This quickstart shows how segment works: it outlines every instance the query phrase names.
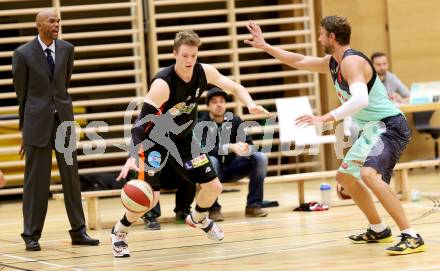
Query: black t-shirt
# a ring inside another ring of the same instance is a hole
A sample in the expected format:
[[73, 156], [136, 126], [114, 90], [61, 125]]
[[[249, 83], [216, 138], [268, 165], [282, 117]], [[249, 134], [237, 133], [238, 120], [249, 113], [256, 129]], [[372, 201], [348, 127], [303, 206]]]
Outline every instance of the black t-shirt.
[[205, 73], [201, 64], [200, 63], [196, 63], [193, 70], [193, 74], [190, 82], [187, 83], [180, 78], [175, 71], [174, 64], [163, 69], [152, 79], [152, 83], [156, 79], [160, 78], [168, 84], [170, 91], [169, 100], [161, 106], [163, 114], [169, 113], [174, 117], [174, 121], [178, 126], [185, 124], [189, 121], [193, 122], [183, 131], [177, 135], [171, 134], [170, 136], [173, 141], [184, 139], [191, 139], [192, 135], [192, 131], [197, 121], [197, 107], [198, 101], [203, 92], [206, 90], [208, 85]]

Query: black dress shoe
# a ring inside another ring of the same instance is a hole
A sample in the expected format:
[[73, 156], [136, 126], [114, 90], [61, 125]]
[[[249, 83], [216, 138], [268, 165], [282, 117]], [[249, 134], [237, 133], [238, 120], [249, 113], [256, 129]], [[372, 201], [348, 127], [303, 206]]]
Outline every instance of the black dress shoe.
[[88, 235], [85, 231], [84, 233], [78, 234], [80, 235], [71, 236], [72, 240], [72, 245], [87, 245], [92, 246], [97, 245], [101, 242], [97, 239], [94, 239], [89, 236]]
[[264, 200], [262, 202], [261, 208], [267, 208], [274, 207], [278, 207], [279, 205], [278, 201], [274, 201]]
[[26, 239], [25, 242], [26, 250], [29, 251], [40, 251], [41, 249], [40, 245], [38, 241], [33, 239]]

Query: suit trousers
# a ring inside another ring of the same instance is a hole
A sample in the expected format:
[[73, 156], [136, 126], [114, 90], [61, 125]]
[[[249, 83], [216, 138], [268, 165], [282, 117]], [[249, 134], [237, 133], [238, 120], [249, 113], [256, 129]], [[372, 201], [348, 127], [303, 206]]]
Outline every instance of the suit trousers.
[[[40, 147], [25, 145], [25, 154], [26, 158], [23, 195], [23, 207], [24, 231], [22, 235], [23, 239], [33, 239], [38, 240], [42, 232], [47, 211], [49, 195], [49, 189], [51, 176], [52, 160], [52, 150], [55, 149], [55, 139], [57, 127], [60, 123], [58, 116], [56, 114], [52, 129], [51, 138], [46, 146]], [[64, 154], [55, 150], [55, 153], [63, 189], [65, 206], [71, 227], [70, 233], [72, 237], [81, 234], [86, 231], [84, 214], [82, 204], [76, 152], [73, 152], [73, 165], [67, 165]], [[64, 143], [67, 144], [70, 137], [68, 134]]]

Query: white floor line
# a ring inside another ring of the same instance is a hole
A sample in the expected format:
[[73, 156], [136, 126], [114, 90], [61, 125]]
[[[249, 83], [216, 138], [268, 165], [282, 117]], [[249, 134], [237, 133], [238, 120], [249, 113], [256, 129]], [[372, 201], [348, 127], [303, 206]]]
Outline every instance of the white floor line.
[[[64, 239], [60, 239], [44, 240], [39, 240], [39, 243], [44, 245], [49, 244], [61, 242], [66, 241], [69, 243], [71, 242], [70, 239], [71, 238], [62, 238]], [[23, 246], [24, 248], [24, 242], [21, 240], [15, 243], [7, 244], [0, 244], [0, 248], [4, 247], [15, 246]]]
[[[224, 226], [234, 226], [242, 224], [266, 224], [275, 223], [281, 221], [286, 221], [293, 222], [302, 220], [304, 218], [297, 216], [293, 217], [289, 216], [284, 217], [270, 218], [263, 218], [239, 221], [237, 222], [223, 222], [219, 225]], [[40, 240], [40, 244], [48, 244], [60, 242], [69, 240], [68, 236], [67, 238], [48, 240]], [[175, 227], [177, 228], [161, 229], [161, 232], [177, 232], [188, 229], [184, 227]], [[3, 247], [7, 247], [11, 246], [22, 245], [21, 240], [15, 244], [0, 244], [0, 248]], [[131, 236], [141, 234], [145, 234], [145, 231], [133, 231], [129, 233]], [[354, 211], [348, 211], [338, 215], [341, 216], [352, 215]], [[321, 217], [329, 216], [332, 214], [320, 212]]]
[[440, 212], [440, 208], [437, 208], [433, 206], [426, 206], [411, 204], [403, 204], [404, 207], [418, 208], [421, 209], [438, 209]]
[[[303, 220], [305, 218], [303, 217], [297, 216], [293, 217], [289, 216], [283, 216], [285, 217], [267, 218], [260, 218], [256, 219], [254, 218], [247, 220], [231, 222], [223, 222], [218, 224], [223, 228], [225, 226], [235, 226], [243, 224], [265, 224], [276, 223], [280, 221], [298, 222]], [[162, 229], [159, 231], [164, 232], [175, 232], [190, 229], [187, 227], [175, 227], [177, 228], [167, 229]], [[353, 213], [353, 211], [349, 211], [338, 214], [338, 216], [342, 217], [350, 215], [354, 214]], [[319, 214], [321, 218], [324, 217], [329, 216], [332, 214], [321, 212]], [[137, 232], [130, 232], [131, 235], [136, 234], [143, 233], [146, 231], [141, 231]]]
[[30, 258], [23, 257], [7, 254], [1, 254], [2, 256], [15, 259], [27, 261], [25, 262], [33, 262], [42, 264], [47, 265], [52, 267], [63, 268], [68, 268], [67, 266], [61, 265], [56, 264], [45, 261], [34, 260]]
[[[226, 259], [238, 257], [248, 256], [271, 253], [284, 252], [294, 250], [300, 250], [314, 248], [323, 248], [335, 246], [340, 246], [347, 245], [347, 242], [343, 242], [339, 244], [335, 244], [336, 239], [330, 239], [328, 240], [322, 240], [318, 242], [312, 242], [306, 243], [298, 247], [287, 247], [290, 245], [286, 243], [285, 244], [271, 245], [261, 246], [257, 247], [260, 249], [257, 253], [254, 246], [246, 248], [241, 247], [234, 249], [229, 248], [227, 252], [231, 252], [235, 250], [242, 252], [248, 250], [255, 251], [250, 253], [242, 253], [231, 255], [225, 255], [205, 257], [198, 257], [194, 259], [200, 260], [215, 259]], [[143, 263], [147, 260], [153, 262], [152, 264], [155, 265], [167, 263], [173, 263], [177, 262], [188, 261], [188, 258], [195, 258], [189, 256], [195, 256], [201, 254], [206, 254], [205, 250], [204, 252], [187, 253], [177, 254], [163, 255], [145, 258], [146, 257], [135, 259], [114, 259], [119, 263], [129, 262], [131, 264], [138, 262], [139, 264]], [[108, 263], [108, 261], [103, 262], [88, 263], [83, 265], [83, 268]], [[165, 260], [159, 261], [160, 259], [173, 258], [177, 257], [186, 257], [186, 259], [176, 260]], [[327, 243], [327, 245], [320, 245], [324, 243]]]
[[440, 270], [440, 265], [436, 265], [438, 266], [423, 267], [419, 268], [403, 269], [400, 271], [418, 271], [433, 270]]
[[[269, 249], [252, 253], [244, 253], [233, 255], [214, 256], [198, 258], [196, 260], [221, 259], [227, 259], [231, 258], [249, 256], [268, 253], [281, 253], [286, 251], [297, 250], [310, 249], [310, 247], [319, 248], [324, 248], [347, 245], [346, 242], [338, 244], [336, 243], [321, 244], [327, 242], [334, 241], [336, 240], [324, 240], [315, 244], [311, 243], [302, 247], [282, 248], [284, 245], [266, 246], [261, 248]], [[243, 224], [263, 224], [282, 221], [285, 220], [290, 221], [294, 221], [302, 219], [302, 217], [292, 217], [288, 216], [286, 217], [268, 218], [255, 220], [224, 223], [220, 224], [224, 226], [229, 226]], [[31, 262], [35, 262], [58, 268], [75, 268], [72, 266], [65, 266], [43, 261], [39, 261], [28, 258], [21, 257], [8, 254], [0, 254], [1, 255], [7, 257], [19, 259]], [[137, 262], [141, 263], [145, 263], [145, 260], [158, 259], [163, 258], [168, 256], [157, 256], [157, 257], [138, 259], [115, 259], [115, 262], [119, 263], [119, 264], [127, 262], [133, 264]], [[155, 260], [154, 265], [186, 261], [188, 260], [183, 259], [181, 260], [171, 260], [173, 261], [165, 260], [159, 262]], [[102, 262], [88, 263], [83, 265], [83, 268], [109, 263], [108, 261]], [[417, 208], [432, 209], [432, 207], [409, 204], [405, 204], [404, 206]], [[172, 232], [184, 230], [188, 228], [180, 227], [178, 228], [162, 230], [160, 232]], [[413, 270], [435, 270], [438, 266], [436, 268], [432, 267], [417, 269], [410, 269]], [[145, 234], [145, 231], [136, 231], [131, 233], [135, 235], [141, 234]], [[59, 239], [57, 240], [48, 240], [47, 243], [57, 242], [65, 239]], [[188, 256], [188, 252], [183, 255], [175, 254], [172, 257], [181, 256]], [[320, 213], [321, 216], [326, 216], [331, 215], [328, 213]], [[0, 245], [0, 247], [7, 246], [12, 246], [16, 244], [9, 244], [5, 245]], [[353, 213], [353, 211], [343, 212], [348, 215]], [[240, 252], [245, 249], [240, 248]], [[195, 255], [200, 253], [191, 253]], [[82, 269], [74, 269], [78, 271]], [[277, 249], [276, 247], [281, 247]]]

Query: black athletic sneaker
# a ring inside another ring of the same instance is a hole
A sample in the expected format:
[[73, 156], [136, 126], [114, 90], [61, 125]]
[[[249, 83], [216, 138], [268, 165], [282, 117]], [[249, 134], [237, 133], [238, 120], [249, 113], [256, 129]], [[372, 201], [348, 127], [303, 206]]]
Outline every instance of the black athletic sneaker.
[[386, 254], [393, 255], [402, 255], [420, 252], [422, 252], [426, 250], [426, 246], [422, 238], [419, 234], [417, 234], [417, 238], [415, 238], [408, 234], [402, 233], [400, 237], [401, 237], [401, 241], [395, 245], [386, 249]]
[[374, 231], [369, 228], [363, 233], [356, 235], [352, 235], [348, 237], [352, 242], [356, 244], [375, 243], [388, 243], [393, 242], [393, 239], [391, 230], [388, 226], [384, 231], [378, 233]]
[[146, 230], [160, 230], [161, 228], [161, 226], [155, 215], [149, 212], [143, 216], [144, 224], [145, 231]]

